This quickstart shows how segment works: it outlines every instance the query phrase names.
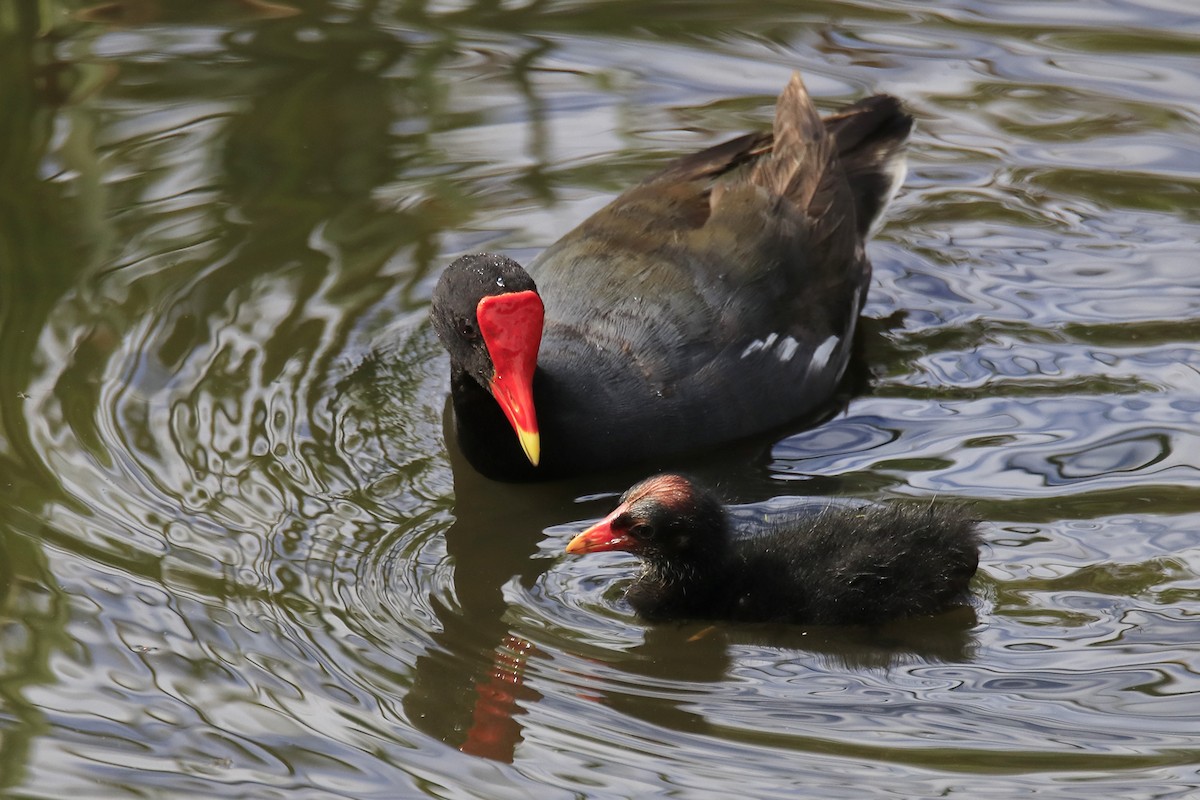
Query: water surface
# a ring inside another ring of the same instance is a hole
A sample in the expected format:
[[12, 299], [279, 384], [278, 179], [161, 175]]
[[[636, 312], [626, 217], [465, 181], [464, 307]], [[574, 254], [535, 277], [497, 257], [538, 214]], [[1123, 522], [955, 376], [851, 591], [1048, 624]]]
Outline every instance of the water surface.
[[[1055, 3], [765, 2], [360, 3], [313, 0], [29, 2], [0, 13], [0, 588], [0, 792], [6, 797], [812, 797], [1190, 797], [1200, 790], [1200, 676], [1195, 644], [1200, 601], [1200, 286], [1195, 265], [1200, 214], [1200, 19], [1185, 1]], [[454, 255], [485, 246], [524, 260], [667, 158], [770, 123], [773, 98], [796, 68], [825, 110], [881, 90], [903, 97], [918, 119], [907, 183], [870, 250], [876, 267], [862, 336], [861, 389], [830, 419], [695, 458], [542, 486], [496, 485], [475, 476], [444, 441], [445, 359], [424, 322], [433, 281]], [[988, 523], [974, 609], [872, 631], [638, 622], [620, 599], [634, 562], [620, 555], [571, 558], [561, 552], [570, 535], [611, 507], [612, 495], [655, 466], [688, 468], [740, 503], [791, 495], [972, 501]]]

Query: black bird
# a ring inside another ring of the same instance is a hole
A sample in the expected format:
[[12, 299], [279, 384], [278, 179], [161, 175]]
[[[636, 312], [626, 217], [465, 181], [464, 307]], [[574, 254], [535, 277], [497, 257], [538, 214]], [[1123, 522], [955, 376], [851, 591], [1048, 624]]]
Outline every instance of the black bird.
[[508, 481], [552, 478], [700, 448], [753, 434], [818, 411], [830, 401], [845, 370], [872, 271], [863, 243], [904, 176], [903, 152], [913, 121], [893, 96], [873, 95], [822, 121], [797, 74], [778, 99], [773, 133], [751, 133], [678, 160], [624, 193], [543, 252], [526, 269], [504, 256], [483, 253], [461, 256], [442, 273], [432, 298], [432, 322], [451, 357], [451, 389], [459, 445], [473, 466], [487, 476]]
[[962, 505], [895, 502], [884, 505], [830, 505], [817, 514], [772, 516], [741, 537], [735, 535], [726, 512], [713, 494], [680, 475], [664, 474], [644, 480], [628, 490], [612, 514], [572, 539], [565, 551], [576, 554], [617, 550], [632, 552], [643, 560], [643, 569], [625, 594], [636, 613], [651, 620], [698, 619], [870, 625], [903, 618], [933, 614], [968, 601], [968, 585], [977, 568], [980, 537], [976, 522]]

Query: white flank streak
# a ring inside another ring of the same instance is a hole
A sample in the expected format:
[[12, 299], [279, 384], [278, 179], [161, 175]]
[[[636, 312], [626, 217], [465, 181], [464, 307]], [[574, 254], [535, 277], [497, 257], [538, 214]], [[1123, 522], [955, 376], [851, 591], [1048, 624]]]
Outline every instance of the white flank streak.
[[778, 357], [781, 361], [786, 362], [791, 360], [800, 344], [793, 337], [788, 336], [781, 341], [777, 350]]
[[813, 352], [813, 356], [808, 368], [808, 372], [818, 372], [825, 367], [839, 341], [838, 336], [830, 336]]
[[745, 348], [740, 357], [744, 359], [754, 353], [770, 348], [778, 338], [778, 333], [772, 333], [762, 340], [754, 340]]

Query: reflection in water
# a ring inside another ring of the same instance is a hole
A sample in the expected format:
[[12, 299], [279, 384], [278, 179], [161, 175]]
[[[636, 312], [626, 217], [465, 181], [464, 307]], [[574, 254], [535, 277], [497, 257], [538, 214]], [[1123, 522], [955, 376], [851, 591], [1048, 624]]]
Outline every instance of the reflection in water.
[[[1194, 794], [1198, 687], [1193, 622], [1200, 609], [1196, 424], [1199, 360], [1195, 319], [1194, 14], [1136, 0], [1088, 10], [970, 3], [930, 10], [899, 3], [711, 1], [681, 17], [677, 3], [336, 3], [19, 2], [0, 15], [0, 490], [0, 791], [17, 796], [207, 796], [392, 798], [398, 796], [727, 796], [830, 797], [1024, 794], [1052, 797]], [[920, 119], [905, 190], [876, 242], [863, 360], [873, 379], [828, 421], [674, 465], [751, 502], [783, 493], [970, 498], [990, 524], [976, 611], [878, 631], [643, 625], [619, 601], [629, 562], [578, 565], [560, 555], [569, 534], [642, 474], [619, 473], [546, 487], [494, 486], [463, 469], [443, 440], [445, 362], [423, 322], [431, 280], [452, 255], [486, 246], [525, 258], [666, 157], [762, 124], [773, 92], [794, 67], [828, 105], [878, 89], [906, 97]]]
[[[433, 646], [416, 660], [413, 687], [403, 698], [409, 719], [435, 738], [460, 746], [464, 752], [509, 760], [520, 733], [511, 716], [519, 710], [518, 701], [535, 701], [540, 695], [524, 684], [524, 668], [531, 651], [535, 656], [538, 648], [510, 630], [509, 605], [502, 589], [511, 578], [529, 584], [546, 568], [541, 561], [530, 560], [542, 531], [569, 500], [559, 488], [543, 485], [514, 487], [489, 481], [477, 475], [451, 446], [455, 493], [455, 522], [445, 530], [446, 551], [453, 564], [453, 603], [434, 603], [439, 629], [433, 636]], [[447, 682], [447, 676], [463, 676], [463, 683]]]
[[476, 696], [471, 723], [460, 749], [464, 753], [506, 763], [512, 763], [516, 745], [521, 741], [521, 729], [516, 717], [525, 713], [521, 705], [536, 702], [541, 699], [540, 693], [526, 686], [524, 680], [525, 663], [530, 651], [535, 649], [531, 643], [510, 635], [498, 646], [490, 675], [475, 686]]
[[16, 785], [26, 776], [34, 741], [30, 733], [45, 728], [46, 716], [36, 701], [30, 699], [40, 686], [49, 682], [50, 663], [61, 644], [68, 600], [55, 582], [35, 538], [12, 522], [0, 526], [0, 642], [4, 643], [0, 657], [0, 716], [5, 732], [0, 750], [0, 787]]
[[[235, 20], [247, 20], [270, 19], [294, 16], [302, 12], [296, 6], [285, 2], [270, 2], [266, 0], [227, 0], [224, 9], [218, 2], [218, 11], [214, 14], [212, 9], [201, 7], [180, 8], [163, 0], [112, 0], [87, 6], [75, 12], [75, 18], [83, 21], [123, 25], [143, 25], [168, 20], [176, 24], [191, 22], [226, 23]], [[184, 19], [177, 16], [181, 10], [185, 13], [199, 11], [202, 19]]]

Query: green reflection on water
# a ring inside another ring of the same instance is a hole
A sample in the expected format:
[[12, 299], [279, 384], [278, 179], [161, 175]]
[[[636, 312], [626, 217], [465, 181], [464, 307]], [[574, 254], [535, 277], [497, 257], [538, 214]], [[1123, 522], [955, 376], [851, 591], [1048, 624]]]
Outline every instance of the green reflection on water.
[[[369, 344], [399, 318], [418, 328], [430, 281], [449, 251], [542, 244], [570, 220], [537, 216], [615, 191], [703, 136], [757, 126], [770, 115], [757, 76], [742, 95], [662, 104], [635, 96], [688, 77], [658, 75], [688, 47], [692, 62], [729, 58], [731, 87], [766, 61], [782, 75], [802, 60], [838, 90], [881, 74], [908, 82], [928, 133], [917, 144], [916, 195], [887, 237], [934, 268], [995, 271], [1019, 237], [1060, 237], [1056, 200], [1082, 218], [1138, 209], [1152, 222], [1194, 217], [1195, 182], [1172, 171], [1047, 166], [1047, 144], [1180, 131], [1188, 113], [1054, 83], [1042, 75], [1019, 87], [988, 72], [992, 36], [1034, 47], [1029, 25], [873, 3], [610, 2], [548, 3], [196, 3], [146, 2], [7, 4], [0, 14], [0, 505], [0, 606], [2, 610], [0, 787], [22, 787], [38, 739], [75, 746], [70, 723], [137, 738], [142, 730], [63, 711], [52, 724], [31, 691], [120, 670], [129, 642], [88, 640], [92, 571], [118, 587], [101, 610], [149, 640], [155, 628], [138, 614], [179, 613], [192, 637], [146, 661], [183, 701], [212, 714], [274, 715], [284, 733], [261, 746], [284, 764], [236, 773], [250, 785], [294, 771], [297, 785], [383, 763], [392, 792], [478, 780], [453, 749], [469, 741], [481, 691], [500, 697], [501, 747], [480, 754], [517, 761], [523, 735], [540, 763], [493, 774], [526, 788], [549, 772], [593, 780], [571, 751], [606, 714], [656, 732], [681, 761], [652, 766], [668, 780], [715, 739], [785, 763], [789, 781], [799, 764], [891, 764], [981, 774], [1139, 769], [1194, 762], [1195, 751], [1163, 747], [1146, 732], [1122, 754], [1069, 739], [1071, 720], [1034, 743], [1003, 741], [1037, 725], [985, 716], [1004, 730], [954, 747], [863, 743], [833, 726], [793, 732], [723, 722], [718, 696], [761, 670], [797, 666], [838, 681], [867, 675], [887, 688], [896, 651], [962, 662], [947, 709], [988, 707], [987, 669], [1023, 671], [990, 639], [978, 665], [974, 620], [894, 648], [869, 634], [718, 635], [691, 643], [695, 628], [645, 630], [616, 603], [620, 585], [585, 593], [608, 576], [579, 573], [560, 596], [538, 594], [564, 568], [542, 549], [545, 528], [592, 514], [575, 496], [622, 489], [639, 474], [520, 490], [488, 484], [448, 459], [441, 438], [437, 344], [412, 332], [372, 356]], [[978, 361], [981, 347], [1171, 346], [1197, 339], [1191, 321], [1013, 320], [979, 302], [967, 318], [877, 329], [865, 346], [877, 399], [947, 404], [983, 399], [1109, 397], [1183, 391], [1175, 373], [1136, 374], [1147, 363], [1131, 352], [1127, 374], [1032, 374], [915, 384], [926, 356]], [[1058, 596], [1099, 594], [1149, 606], [1196, 602], [1186, 559], [1150, 554], [1113, 565], [1091, 552], [1062, 578], [980, 578], [1002, 613], [983, 616], [983, 633], [1018, 638], [1035, 621], [1063, 638], [1076, 627], [1117, 625], [1102, 612], [1042, 607]], [[884, 496], [909, 490], [914, 475], [950, 472], [960, 450], [1021, 452], [1022, 441], [980, 429], [843, 474], [807, 476], [797, 487], [772, 479], [766, 438], [690, 464], [731, 491], [765, 496], [786, 490]], [[1147, 458], [1124, 485], [1107, 483], [1013, 498], [969, 473], [957, 487], [982, 494], [980, 513], [1008, 524], [1195, 514], [1200, 498], [1181, 474], [1148, 477]], [[1182, 52], [1181, 35], [1068, 31], [1049, 25], [1043, 43], [1107, 53]], [[236, 730], [227, 749], [156, 752], [165, 782], [242, 767], [252, 734]], [[572, 113], [612, 136], [580, 155], [561, 132]], [[904, 721], [871, 729], [870, 695], [841, 688], [864, 712], [835, 711], [873, 734], [902, 736]], [[1026, 280], [1032, 297], [1061, 278], [1048, 243], [1046, 271]], [[944, 316], [975, 299], [948, 291], [929, 305]], [[646, 642], [623, 650], [602, 639], [605, 624]], [[1188, 445], [1182, 424], [1159, 436], [1162, 454]], [[291, 724], [328, 702], [315, 736]], [[803, 708], [809, 683], [780, 695], [786, 712]], [[591, 40], [625, 54], [572, 54], [567, 46]], [[1072, 703], [1042, 706], [1014, 691], [1038, 716], [1078, 710]], [[1010, 233], [993, 251], [971, 238], [989, 229]], [[152, 603], [120, 593], [128, 585], [161, 590]], [[582, 707], [574, 740], [555, 724]], [[613, 108], [600, 123], [570, 105]], [[1146, 715], [1079, 717], [1145, 725]], [[1036, 566], [1056, 563], [1054, 530]], [[573, 608], [575, 628], [542, 615]], [[205, 720], [180, 716], [174, 725], [211, 731]], [[992, 559], [1021, 563], [998, 543]], [[89, 741], [82, 760], [109, 752]], [[1033, 163], [1010, 164], [1019, 145]]]

